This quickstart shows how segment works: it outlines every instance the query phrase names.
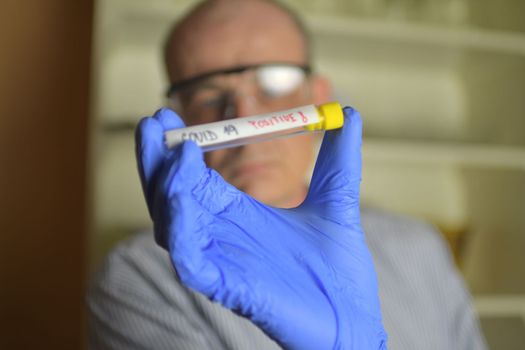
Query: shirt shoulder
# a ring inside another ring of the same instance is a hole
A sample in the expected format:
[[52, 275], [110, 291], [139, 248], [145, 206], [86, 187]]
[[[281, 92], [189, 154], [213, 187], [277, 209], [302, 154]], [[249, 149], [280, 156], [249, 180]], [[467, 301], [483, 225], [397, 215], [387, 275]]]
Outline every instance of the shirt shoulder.
[[[237, 350], [250, 348], [256, 350], [279, 349], [278, 345], [248, 320], [209, 300], [203, 295], [187, 288], [181, 283], [171, 262], [168, 252], [156, 245], [152, 232], [139, 234], [118, 245], [107, 257], [98, 272], [93, 278], [87, 299], [89, 316], [90, 340], [93, 348], [141, 348], [228, 349]], [[126, 339], [127, 344], [121, 346], [120, 339]]]
[[384, 325], [389, 335], [389, 349], [443, 349], [447, 348], [468, 349], [484, 349], [483, 339], [479, 331], [479, 326], [470, 301], [470, 296], [453, 261], [447, 245], [440, 233], [431, 225], [423, 221], [374, 209], [364, 209], [362, 215], [362, 222], [367, 242], [373, 258], [379, 284], [379, 292]]
[[378, 209], [373, 209], [367, 208], [362, 211], [362, 223], [368, 245], [374, 258], [379, 259], [394, 259], [399, 262], [415, 260], [441, 264], [447, 265], [452, 262], [451, 256], [447, 245], [442, 236], [436, 228], [430, 224], [422, 220], [415, 218], [383, 211]]
[[143, 289], [155, 288], [156, 292], [164, 290], [163, 285], [170, 285], [161, 281], [173, 281], [176, 276], [174, 269], [171, 264], [168, 253], [157, 245], [153, 238], [153, 234], [149, 232], [145, 232], [136, 235], [125, 241], [117, 245], [106, 257], [95, 274], [92, 279], [92, 286], [96, 287], [116, 289], [125, 288], [127, 292], [131, 292], [129, 286], [139, 286]]

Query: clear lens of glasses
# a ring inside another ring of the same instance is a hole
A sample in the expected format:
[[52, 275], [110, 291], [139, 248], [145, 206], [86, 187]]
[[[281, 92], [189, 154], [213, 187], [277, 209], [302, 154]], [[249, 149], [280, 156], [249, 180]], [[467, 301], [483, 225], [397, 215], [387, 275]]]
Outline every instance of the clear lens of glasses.
[[263, 66], [257, 69], [256, 74], [256, 78], [260, 88], [266, 95], [276, 97], [286, 95], [292, 92], [299, 87], [300, 84], [304, 81], [305, 73], [301, 68], [294, 66], [277, 65], [273, 66]]

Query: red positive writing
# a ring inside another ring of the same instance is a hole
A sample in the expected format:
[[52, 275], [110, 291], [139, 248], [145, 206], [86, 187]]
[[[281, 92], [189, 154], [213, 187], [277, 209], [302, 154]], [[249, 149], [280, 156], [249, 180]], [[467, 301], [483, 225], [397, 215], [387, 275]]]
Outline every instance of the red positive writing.
[[289, 113], [289, 114], [274, 116], [269, 117], [256, 120], [247, 121], [256, 129], [260, 129], [280, 124], [289, 123], [295, 123], [298, 121], [293, 115], [293, 113]]

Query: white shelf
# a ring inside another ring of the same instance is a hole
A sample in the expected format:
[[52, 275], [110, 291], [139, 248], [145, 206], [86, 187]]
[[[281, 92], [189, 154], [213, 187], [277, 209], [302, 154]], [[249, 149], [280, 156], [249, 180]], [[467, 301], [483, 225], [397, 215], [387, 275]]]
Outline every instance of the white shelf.
[[377, 162], [395, 162], [401, 164], [413, 163], [433, 165], [450, 164], [486, 168], [509, 169], [525, 171], [525, 147], [496, 145], [460, 143], [437, 141], [428, 141], [398, 140], [390, 139], [365, 137], [363, 144], [363, 156], [365, 159]]
[[334, 35], [353, 37], [359, 37], [371, 39], [379, 39], [386, 41], [400, 42], [426, 46], [431, 45], [458, 48], [467, 48], [525, 56], [525, 37], [524, 33], [490, 30], [470, 27], [455, 27], [414, 23], [345, 17], [323, 16], [319, 15], [313, 16], [305, 16], [307, 23], [312, 27], [312, 33], [319, 32]]
[[506, 316], [521, 316], [525, 323], [525, 295], [518, 294], [516, 295], [479, 295], [474, 297], [474, 304], [476, 309], [481, 316], [493, 316], [497, 317]]

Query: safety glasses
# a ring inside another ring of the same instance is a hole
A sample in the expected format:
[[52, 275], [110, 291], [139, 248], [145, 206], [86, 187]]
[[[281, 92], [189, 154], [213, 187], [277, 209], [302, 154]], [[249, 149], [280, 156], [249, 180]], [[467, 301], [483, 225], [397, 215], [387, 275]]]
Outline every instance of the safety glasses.
[[298, 99], [304, 98], [308, 92], [306, 81], [311, 72], [310, 66], [285, 63], [270, 63], [272, 64], [249, 65], [235, 67], [227, 69], [208, 72], [186, 80], [171, 85], [167, 92], [171, 107], [193, 124], [211, 122], [235, 117], [237, 112], [236, 108], [239, 97], [248, 106], [267, 110], [283, 108], [294, 105]]

